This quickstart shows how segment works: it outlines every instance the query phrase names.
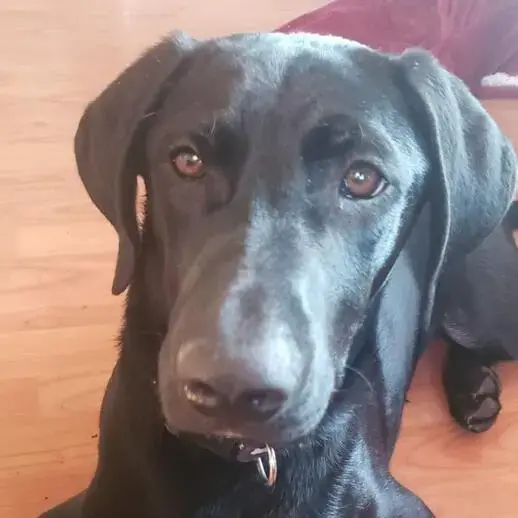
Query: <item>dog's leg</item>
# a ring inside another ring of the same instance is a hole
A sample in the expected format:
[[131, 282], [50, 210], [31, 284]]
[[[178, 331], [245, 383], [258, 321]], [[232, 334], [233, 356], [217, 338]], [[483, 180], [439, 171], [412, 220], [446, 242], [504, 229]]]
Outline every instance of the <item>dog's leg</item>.
[[494, 425], [502, 407], [500, 402], [501, 386], [498, 375], [494, 368], [495, 361], [491, 361], [489, 356], [478, 350], [468, 349], [447, 337], [448, 348], [446, 354], [443, 373], [443, 381], [449, 408], [452, 416], [460, 426], [473, 433], [485, 432]]

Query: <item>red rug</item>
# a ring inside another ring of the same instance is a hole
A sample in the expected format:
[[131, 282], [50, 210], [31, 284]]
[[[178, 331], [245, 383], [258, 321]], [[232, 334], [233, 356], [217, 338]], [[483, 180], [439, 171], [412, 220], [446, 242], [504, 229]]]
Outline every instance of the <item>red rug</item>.
[[336, 35], [355, 40], [383, 51], [400, 52], [409, 47], [423, 47], [431, 51], [444, 66], [464, 80], [476, 96], [485, 99], [499, 97], [518, 97], [518, 0], [336, 0], [323, 7], [303, 15], [280, 28], [280, 32], [310, 32]]

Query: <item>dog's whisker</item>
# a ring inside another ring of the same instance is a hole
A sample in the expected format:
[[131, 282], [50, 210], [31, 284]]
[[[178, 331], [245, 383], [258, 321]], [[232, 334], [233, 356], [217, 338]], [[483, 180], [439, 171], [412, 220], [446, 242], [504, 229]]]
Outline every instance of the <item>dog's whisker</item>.
[[376, 393], [372, 384], [364, 374], [360, 371], [348, 365], [345, 365], [345, 369], [350, 371], [357, 375], [359, 377], [365, 382], [369, 389], [372, 394]]

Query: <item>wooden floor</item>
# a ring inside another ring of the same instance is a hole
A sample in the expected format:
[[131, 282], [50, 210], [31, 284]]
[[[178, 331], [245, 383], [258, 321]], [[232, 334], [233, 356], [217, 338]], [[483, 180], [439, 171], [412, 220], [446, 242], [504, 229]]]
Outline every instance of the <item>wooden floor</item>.
[[[323, 4], [325, 0], [91, 0], [87, 2], [64, 0], [19, 0], [0, 4], [0, 210], [4, 217], [0, 221], [0, 464], [0, 518], [29, 518], [86, 485], [94, 465], [99, 401], [114, 358], [113, 338], [117, 331], [121, 300], [109, 295], [115, 248], [115, 235], [90, 204], [76, 176], [72, 153], [72, 138], [79, 115], [86, 102], [147, 45], [175, 27], [199, 36], [272, 28], [307, 9]], [[482, 437], [467, 436], [453, 425], [445, 409], [438, 379], [438, 350], [421, 364], [405, 417], [405, 424], [393, 468], [401, 480], [420, 494], [440, 518], [517, 518], [518, 494], [518, 367], [505, 367], [505, 411], [496, 428]], [[518, 103], [491, 103], [492, 112], [518, 143]]]

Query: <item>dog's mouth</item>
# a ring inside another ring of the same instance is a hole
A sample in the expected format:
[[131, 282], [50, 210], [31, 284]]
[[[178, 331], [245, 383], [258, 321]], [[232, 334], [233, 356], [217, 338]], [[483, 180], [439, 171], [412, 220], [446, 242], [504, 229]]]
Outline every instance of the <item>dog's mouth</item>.
[[227, 460], [243, 462], [251, 461], [267, 447], [278, 449], [283, 447], [279, 444], [269, 444], [253, 439], [245, 438], [235, 434], [230, 433], [212, 434], [202, 434], [187, 432], [179, 432], [172, 430], [166, 426], [169, 433], [182, 439], [186, 440], [214, 453]]
[[275, 448], [270, 445], [253, 440], [244, 439], [230, 433], [219, 435], [207, 435], [187, 433], [174, 434], [193, 443], [229, 461], [245, 463], [251, 463], [255, 461], [259, 477], [264, 484], [271, 487], [275, 484], [277, 477], [277, 456]]
[[244, 462], [252, 460], [257, 450], [263, 449], [266, 445], [255, 440], [247, 439], [232, 435], [210, 435], [188, 434], [189, 440], [196, 443], [205, 448], [212, 450], [219, 455], [225, 456], [240, 461]]

